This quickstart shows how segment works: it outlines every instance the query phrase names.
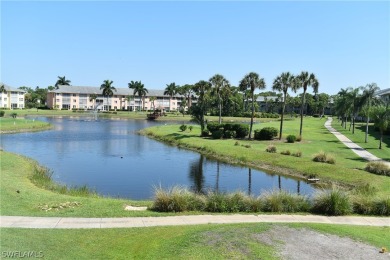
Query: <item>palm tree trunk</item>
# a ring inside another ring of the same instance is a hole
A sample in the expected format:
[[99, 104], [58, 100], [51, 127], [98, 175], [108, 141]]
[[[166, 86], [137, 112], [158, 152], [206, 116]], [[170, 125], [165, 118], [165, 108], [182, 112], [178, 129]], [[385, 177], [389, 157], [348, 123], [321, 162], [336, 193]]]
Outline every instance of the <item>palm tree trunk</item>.
[[365, 143], [369, 142], [368, 141], [368, 131], [369, 119], [369, 115], [367, 115], [366, 124], [365, 139]]
[[284, 95], [284, 100], [282, 108], [281, 118], [280, 127], [279, 140], [281, 140], [282, 136], [283, 126], [283, 122], [285, 109], [285, 105], [286, 95]]
[[252, 111], [251, 115], [250, 128], [249, 135], [249, 139], [251, 139], [251, 135], [253, 126], [254, 110], [254, 92], [251, 93], [252, 99]]
[[383, 135], [383, 131], [384, 130], [380, 129], [380, 140], [379, 149], [382, 149], [382, 145]]
[[353, 117], [353, 121], [352, 134], [354, 134], [355, 126], [355, 114]]
[[220, 125], [222, 123], [221, 118], [222, 106], [221, 102], [222, 104], [221, 99], [220, 97], [219, 99], [219, 123]]
[[300, 130], [299, 134], [301, 138], [302, 136], [303, 120], [303, 113], [305, 101], [305, 95], [306, 91], [303, 92], [303, 93], [301, 105], [301, 109], [300, 113], [301, 111], [300, 118], [301, 116], [300, 123]]

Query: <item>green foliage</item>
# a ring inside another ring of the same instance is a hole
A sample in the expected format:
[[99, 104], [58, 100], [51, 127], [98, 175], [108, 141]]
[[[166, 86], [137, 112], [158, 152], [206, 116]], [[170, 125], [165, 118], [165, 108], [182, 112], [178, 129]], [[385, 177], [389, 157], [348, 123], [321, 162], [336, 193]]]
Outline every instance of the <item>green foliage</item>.
[[336, 161], [335, 160], [334, 156], [330, 154], [326, 154], [325, 152], [321, 151], [318, 153], [313, 155], [313, 159], [311, 159], [315, 162], [320, 162], [324, 163], [335, 164]]
[[[249, 125], [245, 124], [230, 124], [232, 123], [220, 124], [215, 122], [211, 122], [207, 124], [207, 129], [211, 132], [212, 136], [216, 131], [215, 137], [220, 135], [220, 131], [222, 131], [222, 136], [225, 138], [245, 138], [249, 133]], [[219, 139], [221, 138], [217, 138], [215, 139]]]
[[10, 116], [15, 119], [17, 117], [17, 113], [13, 112], [15, 113], [11, 113]]
[[288, 150], [284, 150], [286, 151], [282, 151], [281, 154], [284, 155], [289, 155], [292, 153]]
[[201, 136], [204, 137], [208, 137], [210, 134], [209, 130], [205, 129], [201, 132]]
[[337, 188], [333, 187], [331, 190], [321, 191], [315, 194], [312, 210], [315, 213], [330, 215], [338, 216], [339, 215], [346, 215], [352, 213], [352, 204], [350, 198], [347, 193]]
[[155, 190], [154, 201], [152, 208], [153, 210], [161, 212], [179, 212], [183, 211], [188, 210], [190, 202], [193, 196], [187, 189], [176, 186], [175, 185], [172, 189], [165, 190], [161, 187], [155, 187], [154, 190]]
[[302, 157], [302, 152], [301, 151], [297, 151], [291, 154], [291, 155], [295, 157]]
[[191, 124], [188, 128], [191, 133], [193, 129], [193, 126]]
[[240, 144], [237, 140], [234, 145], [237, 146], [241, 145]]
[[272, 145], [268, 145], [266, 149], [266, 152], [272, 153], [276, 153], [277, 151], [277, 149], [275, 145], [271, 144]]
[[217, 130], [212, 132], [212, 138], [215, 139], [222, 139], [224, 135], [223, 129], [219, 130]]
[[224, 134], [224, 138], [229, 139], [235, 138], [236, 136], [236, 132], [233, 130], [225, 130]]
[[212, 133], [218, 130], [221, 130], [219, 129], [224, 127], [222, 125], [224, 124], [220, 124], [216, 122], [210, 122], [208, 123], [207, 124], [207, 129]]
[[183, 132], [186, 131], [187, 127], [187, 125], [183, 124], [180, 126], [180, 130]]
[[390, 176], [390, 167], [386, 164], [382, 162], [376, 161], [372, 161], [374, 162], [369, 162], [364, 169], [368, 172], [373, 173], [379, 175], [381, 175]]
[[254, 139], [259, 140], [271, 140], [278, 135], [278, 130], [274, 127], [265, 127], [260, 130], [255, 130], [254, 133]]
[[5, 111], [1, 110], [0, 111], [0, 117], [4, 117], [5, 113]]
[[290, 193], [286, 191], [273, 190], [275, 191], [263, 193], [261, 197], [263, 206], [262, 207], [263, 211], [268, 212], [305, 212], [309, 211], [310, 207], [310, 203], [307, 197], [295, 194]]
[[233, 130], [236, 132], [236, 138], [245, 138], [249, 133], [249, 125], [245, 124], [233, 124], [232, 129]]
[[286, 139], [288, 143], [294, 143], [296, 140], [296, 136], [294, 135], [288, 135]]

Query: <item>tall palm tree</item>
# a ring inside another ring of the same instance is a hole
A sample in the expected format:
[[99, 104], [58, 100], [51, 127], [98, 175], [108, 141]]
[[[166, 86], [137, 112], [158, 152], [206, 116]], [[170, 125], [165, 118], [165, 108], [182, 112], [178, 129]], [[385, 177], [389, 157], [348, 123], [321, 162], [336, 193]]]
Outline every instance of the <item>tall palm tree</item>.
[[6, 91], [5, 86], [2, 84], [0, 87], [0, 93], [5, 93]]
[[97, 94], [90, 94], [89, 97], [89, 101], [92, 102], [93, 101], [94, 102], [93, 105], [94, 109], [95, 108], [97, 96]]
[[302, 101], [301, 101], [300, 122], [300, 130], [299, 134], [302, 138], [303, 119], [303, 115], [305, 103], [305, 99], [306, 93], [308, 86], [312, 87], [314, 93], [318, 93], [319, 82], [313, 73], [309, 74], [308, 72], [304, 71], [296, 77], [297, 90], [299, 88], [303, 88]]
[[197, 94], [198, 98], [196, 105], [192, 106], [190, 110], [192, 115], [199, 123], [201, 127], [201, 135], [203, 135], [203, 132], [205, 128], [205, 120], [204, 116], [205, 116], [208, 103], [208, 97], [211, 86], [210, 82], [205, 81], [201, 80], [194, 85], [193, 89], [196, 94]]
[[230, 87], [229, 81], [223, 76], [219, 74], [215, 74], [214, 76], [209, 79], [209, 81], [211, 84], [213, 89], [213, 93], [217, 96], [218, 105], [219, 109], [219, 123], [220, 125], [222, 121], [221, 117], [222, 109], [222, 95], [224, 91]]
[[370, 111], [375, 92], [379, 91], [380, 89], [375, 82], [370, 84], [367, 84], [363, 91], [363, 100], [367, 107], [366, 118], [366, 122], [365, 139], [365, 143], [369, 142], [368, 141], [368, 127], [370, 119], [369, 114], [370, 116]]
[[387, 129], [390, 123], [390, 110], [386, 107], [382, 105], [380, 106], [376, 106], [372, 108], [371, 112], [371, 116], [373, 119], [375, 125], [379, 128], [380, 134], [380, 138], [379, 149], [382, 149], [383, 136], [383, 132]]
[[348, 89], [347, 97], [348, 99], [347, 104], [349, 104], [349, 108], [351, 115], [351, 120], [349, 131], [351, 128], [352, 125], [352, 134], [354, 134], [355, 126], [355, 119], [362, 105], [362, 99], [360, 93], [359, 93], [362, 87], [353, 88], [351, 87], [349, 88]]
[[250, 89], [250, 93], [252, 101], [252, 109], [250, 127], [249, 135], [249, 139], [251, 139], [251, 135], [253, 126], [254, 110], [255, 99], [254, 94], [255, 89], [265, 89], [266, 85], [264, 78], [260, 78], [258, 74], [254, 72], [250, 72], [249, 74], [245, 75], [243, 79], [241, 80], [239, 84], [240, 90], [244, 91], [248, 89]]
[[289, 89], [295, 90], [295, 77], [289, 72], [284, 72], [274, 80], [272, 89], [276, 91], [279, 91], [283, 93], [283, 100], [282, 105], [281, 120], [280, 125], [279, 140], [281, 140], [282, 136], [285, 107], [286, 105], [287, 93]]
[[348, 95], [348, 88], [344, 89], [342, 88], [338, 93], [335, 100], [335, 110], [338, 115], [341, 116], [341, 126], [345, 128], [346, 128], [347, 118], [349, 111], [348, 111], [350, 106], [348, 102], [349, 102]]
[[117, 91], [115, 87], [111, 84], [113, 84], [113, 81], [109, 80], [104, 80], [102, 86], [101, 84], [100, 90], [102, 90], [102, 95], [105, 96], [106, 96], [107, 102], [107, 111], [109, 111], [109, 107], [108, 100], [109, 97], [113, 96], [113, 91]]
[[64, 75], [63, 77], [58, 76], [58, 79], [55, 84], [55, 88], [58, 89], [59, 87], [59, 85], [67, 85], [69, 86], [71, 82], [70, 80], [66, 80]]
[[181, 87], [177, 85], [173, 82], [171, 83], [166, 85], [166, 87], [164, 91], [164, 95], [169, 95], [171, 100], [170, 100], [169, 107], [170, 112], [171, 110], [171, 101], [173, 99], [173, 95], [174, 97], [178, 92], [178, 88]]
[[148, 91], [142, 83], [141, 81], [130, 81], [132, 82], [128, 83], [129, 88], [133, 89], [133, 94], [134, 96], [138, 94], [138, 96], [141, 102], [141, 97], [142, 99], [142, 110], [144, 110], [144, 106], [145, 102], [144, 101], [145, 97], [148, 92]]
[[179, 87], [178, 93], [186, 97], [187, 99], [187, 106], [190, 107], [191, 107], [192, 101], [192, 97], [194, 93], [193, 87], [195, 86], [188, 84], [182, 85], [184, 86]]

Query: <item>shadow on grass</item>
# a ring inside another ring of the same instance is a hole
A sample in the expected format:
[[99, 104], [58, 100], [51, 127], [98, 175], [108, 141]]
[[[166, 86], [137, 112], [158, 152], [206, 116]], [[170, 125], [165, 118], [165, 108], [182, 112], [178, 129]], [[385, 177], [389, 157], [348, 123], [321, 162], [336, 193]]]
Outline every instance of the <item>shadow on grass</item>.
[[171, 133], [173, 134], [169, 134], [166, 136], [171, 137], [176, 140], [179, 140], [189, 138], [196, 137], [196, 135], [185, 135], [178, 133]]

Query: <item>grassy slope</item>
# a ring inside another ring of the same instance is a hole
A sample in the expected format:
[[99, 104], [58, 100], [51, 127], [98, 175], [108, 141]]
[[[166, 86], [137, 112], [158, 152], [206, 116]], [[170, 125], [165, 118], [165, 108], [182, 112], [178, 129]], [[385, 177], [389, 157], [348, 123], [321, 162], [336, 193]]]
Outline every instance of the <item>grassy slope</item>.
[[9, 118], [0, 118], [0, 132], [20, 132], [33, 131], [37, 131], [49, 129], [52, 127], [49, 123], [28, 119], [16, 118], [17, 119]]
[[[89, 229], [83, 230], [29, 229], [1, 229], [1, 251], [41, 251], [47, 259], [131, 259], [135, 258], [146, 259], [182, 259], [276, 259], [274, 253], [277, 249], [259, 242], [255, 235], [266, 231], [274, 226], [284, 224], [276, 224], [263, 223], [257, 224], [207, 225], [139, 228], [123, 229]], [[379, 248], [383, 246], [389, 246], [390, 237], [389, 228], [379, 227], [359, 227], [343, 225], [311, 225], [289, 224], [290, 227], [309, 227], [324, 233], [331, 233], [343, 236], [347, 236], [357, 240], [363, 241]]]
[[[181, 132], [177, 126], [172, 125], [154, 127], [143, 130], [142, 133], [161, 140], [177, 144], [181, 146], [200, 151], [208, 155], [223, 158], [230, 162], [245, 164], [255, 167], [270, 169], [274, 169], [290, 174], [294, 174], [299, 176], [313, 174], [317, 175], [321, 179], [329, 182], [334, 181], [345, 184], [354, 186], [363, 185], [369, 183], [379, 189], [381, 195], [389, 196], [390, 178], [383, 176], [379, 176], [368, 173], [362, 170], [365, 166], [366, 162], [360, 158], [336, 139], [324, 126], [325, 119], [311, 118], [304, 118], [303, 142], [291, 144], [285, 142], [285, 140], [263, 141], [257, 141], [239, 140], [240, 146], [235, 146], [236, 140], [214, 140], [206, 138], [200, 138], [200, 129], [195, 126], [192, 132]], [[312, 155], [322, 150], [328, 153], [332, 153], [336, 158], [336, 165], [317, 163], [312, 161]], [[284, 124], [284, 137], [290, 134], [297, 134], [299, 129], [299, 119], [286, 121]], [[303, 155], [299, 158], [279, 154], [284, 150], [289, 150], [292, 152], [301, 151]], [[256, 124], [253, 128], [257, 129], [267, 126], [279, 127], [279, 122], [272, 122]], [[277, 148], [278, 152], [274, 154], [265, 152], [266, 147], [270, 144], [274, 144]], [[251, 148], [246, 148], [241, 145], [251, 144]], [[279, 170], [277, 167], [284, 168]]]

